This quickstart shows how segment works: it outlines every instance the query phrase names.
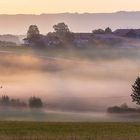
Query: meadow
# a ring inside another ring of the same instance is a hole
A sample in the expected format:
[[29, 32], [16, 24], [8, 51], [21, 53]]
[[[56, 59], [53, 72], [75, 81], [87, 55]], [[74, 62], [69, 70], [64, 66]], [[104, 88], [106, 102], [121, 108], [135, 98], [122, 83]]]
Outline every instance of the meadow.
[[7, 122], [1, 121], [0, 124], [0, 139], [3, 140], [104, 140], [139, 140], [140, 134], [140, 123], [90, 123], [71, 123], [45, 122]]

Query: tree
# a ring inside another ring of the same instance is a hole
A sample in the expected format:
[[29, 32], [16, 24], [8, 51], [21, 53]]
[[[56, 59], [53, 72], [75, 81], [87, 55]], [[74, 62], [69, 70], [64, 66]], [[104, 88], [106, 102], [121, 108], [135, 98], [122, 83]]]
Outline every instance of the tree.
[[33, 38], [31, 39], [36, 38], [40, 36], [40, 32], [37, 26], [35, 25], [30, 25], [28, 30], [27, 33], [27, 38], [31, 38], [29, 39]]
[[10, 100], [8, 96], [5, 95], [1, 97], [0, 103], [5, 106], [8, 106], [10, 104]]
[[43, 39], [43, 35], [41, 35], [39, 30], [37, 26], [35, 25], [30, 25], [30, 26], [27, 32], [27, 38], [24, 39], [24, 43], [27, 45], [32, 46], [30, 47], [35, 47], [42, 48], [40, 47], [44, 48], [45, 44], [44, 40]]
[[112, 33], [112, 32], [111, 28], [107, 27], [105, 30], [105, 33], [108, 34]]
[[68, 27], [65, 23], [61, 22], [63, 23], [58, 23], [58, 24], [53, 26], [54, 29], [56, 33], [61, 34], [69, 33], [70, 31]]
[[140, 77], [137, 77], [136, 81], [135, 82], [132, 86], [132, 95], [131, 93], [132, 101], [135, 102], [136, 102], [136, 104], [140, 105]]
[[72, 43], [73, 43], [74, 38], [74, 34], [70, 31], [68, 25], [66, 25], [66, 24], [62, 22], [63, 23], [59, 23], [53, 26], [55, 32], [54, 33], [59, 39], [61, 43], [62, 41], [62, 45], [61, 46], [63, 46], [63, 45], [66, 46]]
[[93, 30], [92, 33], [95, 34], [104, 34], [106, 32], [102, 29], [95, 29], [97, 30]]
[[27, 104], [25, 102], [21, 101], [18, 99], [11, 99], [10, 102], [10, 106], [13, 107], [27, 107]]
[[121, 105], [120, 108], [124, 109], [124, 110], [129, 108], [127, 104], [125, 103]]
[[32, 97], [30, 98], [29, 99], [29, 107], [34, 108], [39, 108], [43, 107], [43, 104], [41, 99], [37, 97]]

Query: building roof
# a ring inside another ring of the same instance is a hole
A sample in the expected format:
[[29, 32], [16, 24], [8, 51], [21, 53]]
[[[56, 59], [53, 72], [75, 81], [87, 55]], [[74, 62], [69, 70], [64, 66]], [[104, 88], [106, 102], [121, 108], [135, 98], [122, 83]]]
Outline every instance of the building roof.
[[140, 35], [140, 29], [116, 29], [118, 30], [114, 31], [114, 34], [121, 36], [124, 36], [128, 33], [132, 31], [134, 32], [132, 33], [137, 33], [135, 34]]

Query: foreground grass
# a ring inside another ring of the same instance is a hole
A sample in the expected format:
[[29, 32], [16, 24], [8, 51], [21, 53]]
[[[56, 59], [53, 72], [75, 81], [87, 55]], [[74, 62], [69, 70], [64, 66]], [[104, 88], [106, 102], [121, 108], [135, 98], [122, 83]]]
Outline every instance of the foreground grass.
[[51, 123], [39, 122], [0, 122], [0, 140], [139, 140], [140, 136], [140, 123], [55, 123], [49, 122]]

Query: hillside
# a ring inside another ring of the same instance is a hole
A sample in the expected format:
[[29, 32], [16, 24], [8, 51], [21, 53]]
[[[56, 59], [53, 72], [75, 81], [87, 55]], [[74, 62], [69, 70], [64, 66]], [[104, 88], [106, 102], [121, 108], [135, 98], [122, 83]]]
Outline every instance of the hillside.
[[52, 31], [52, 26], [57, 23], [60, 22], [64, 22], [69, 25], [70, 29], [75, 32], [90, 32], [94, 29], [99, 28], [104, 28], [108, 26], [109, 26], [114, 30], [118, 28], [139, 28], [140, 16], [140, 12], [118, 12], [114, 13], [85, 13], [81, 14], [77, 13], [71, 13], [51, 14], [31, 15], [24, 15], [20, 14], [16, 15], [0, 15], [0, 25], [1, 31], [0, 29], [0, 34], [25, 34], [30, 24], [36, 24], [39, 26], [41, 33], [45, 34], [50, 31]]

